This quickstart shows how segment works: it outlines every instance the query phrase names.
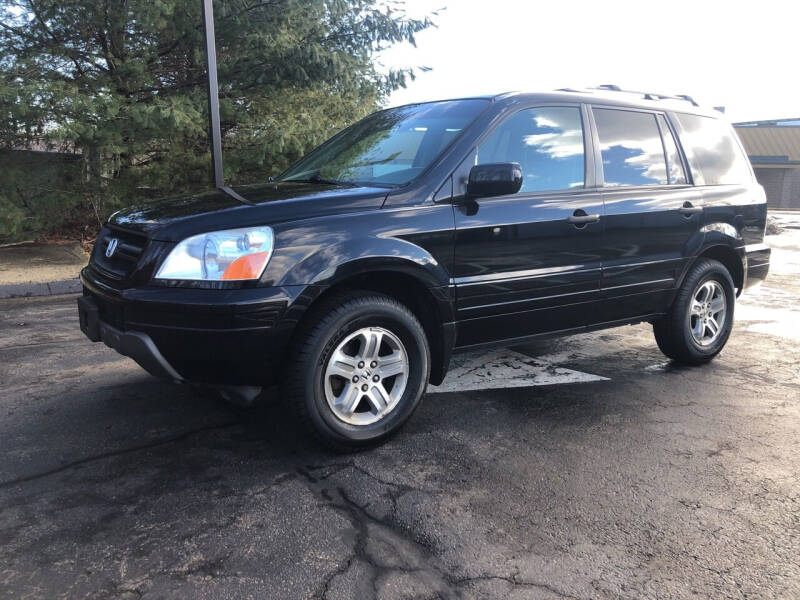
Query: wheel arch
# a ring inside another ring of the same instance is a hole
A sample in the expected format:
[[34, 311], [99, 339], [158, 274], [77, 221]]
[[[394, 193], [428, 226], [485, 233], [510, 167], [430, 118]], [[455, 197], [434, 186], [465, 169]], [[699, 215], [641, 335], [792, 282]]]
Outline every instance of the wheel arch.
[[736, 289], [737, 298], [741, 293], [744, 285], [744, 276], [745, 270], [742, 255], [742, 250], [733, 247], [729, 244], [725, 243], [713, 243], [704, 248], [687, 266], [681, 278], [681, 283], [693, 265], [699, 260], [705, 258], [709, 258], [722, 263], [731, 275]]
[[443, 380], [447, 370], [455, 341], [455, 327], [450, 285], [432, 286], [432, 277], [424, 268], [408, 260], [374, 262], [366, 260], [349, 262], [344, 268], [337, 269], [337, 277], [325, 285], [306, 308], [295, 329], [295, 336], [317, 317], [319, 307], [324, 305], [329, 298], [339, 294], [355, 291], [376, 292], [395, 298], [409, 308], [421, 323], [428, 342], [431, 356], [430, 383], [437, 386]]

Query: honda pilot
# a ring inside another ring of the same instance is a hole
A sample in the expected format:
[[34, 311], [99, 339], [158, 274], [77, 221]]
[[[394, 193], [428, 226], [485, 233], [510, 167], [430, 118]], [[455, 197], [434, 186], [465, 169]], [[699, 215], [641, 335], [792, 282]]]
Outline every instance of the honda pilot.
[[88, 266], [82, 272], [83, 294], [78, 303], [82, 331], [93, 341], [103, 341], [154, 375], [181, 382], [210, 385], [226, 394], [252, 398], [264, 387], [280, 384], [281, 396], [311, 433], [330, 447], [345, 449], [377, 443], [398, 430], [418, 406], [427, 386], [443, 382], [452, 352], [518, 344], [543, 336], [562, 335], [643, 322], [651, 322], [658, 347], [672, 360], [693, 366], [713, 359], [725, 345], [733, 328], [735, 300], [744, 289], [766, 278], [771, 251], [764, 243], [766, 202], [738, 138], [719, 112], [700, 109], [691, 98], [606, 90], [508, 94], [415, 104], [379, 111], [335, 135], [274, 180], [261, 184], [214, 191], [129, 208], [112, 215], [99, 234]]

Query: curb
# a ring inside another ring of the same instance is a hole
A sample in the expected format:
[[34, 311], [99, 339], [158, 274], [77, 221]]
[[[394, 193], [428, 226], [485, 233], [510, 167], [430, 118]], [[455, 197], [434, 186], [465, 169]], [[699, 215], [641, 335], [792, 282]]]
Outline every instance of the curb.
[[79, 278], [74, 278], [49, 282], [34, 282], [15, 284], [0, 284], [0, 299], [4, 299], [58, 295], [77, 293], [82, 291], [82, 285]]

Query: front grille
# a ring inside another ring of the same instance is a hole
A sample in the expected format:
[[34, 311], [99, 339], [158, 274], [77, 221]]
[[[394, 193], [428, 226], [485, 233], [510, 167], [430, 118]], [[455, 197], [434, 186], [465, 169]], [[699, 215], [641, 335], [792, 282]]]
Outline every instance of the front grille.
[[[93, 251], [91, 262], [93, 267], [102, 275], [115, 281], [123, 281], [129, 278], [134, 271], [144, 250], [147, 240], [145, 236], [126, 231], [104, 227], [99, 235]], [[112, 240], [116, 240], [116, 247], [110, 257], [106, 255]]]

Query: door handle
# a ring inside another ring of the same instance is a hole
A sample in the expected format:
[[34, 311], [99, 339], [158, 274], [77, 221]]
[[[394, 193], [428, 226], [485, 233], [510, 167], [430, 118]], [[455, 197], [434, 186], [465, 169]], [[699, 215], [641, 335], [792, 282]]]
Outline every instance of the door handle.
[[702, 213], [703, 208], [699, 206], [697, 207], [693, 206], [688, 200], [679, 210], [680, 213], [688, 217], [694, 214]]
[[579, 209], [567, 218], [567, 221], [573, 224], [578, 226], [598, 222], [600, 219], [600, 214], [586, 214], [583, 210]]

